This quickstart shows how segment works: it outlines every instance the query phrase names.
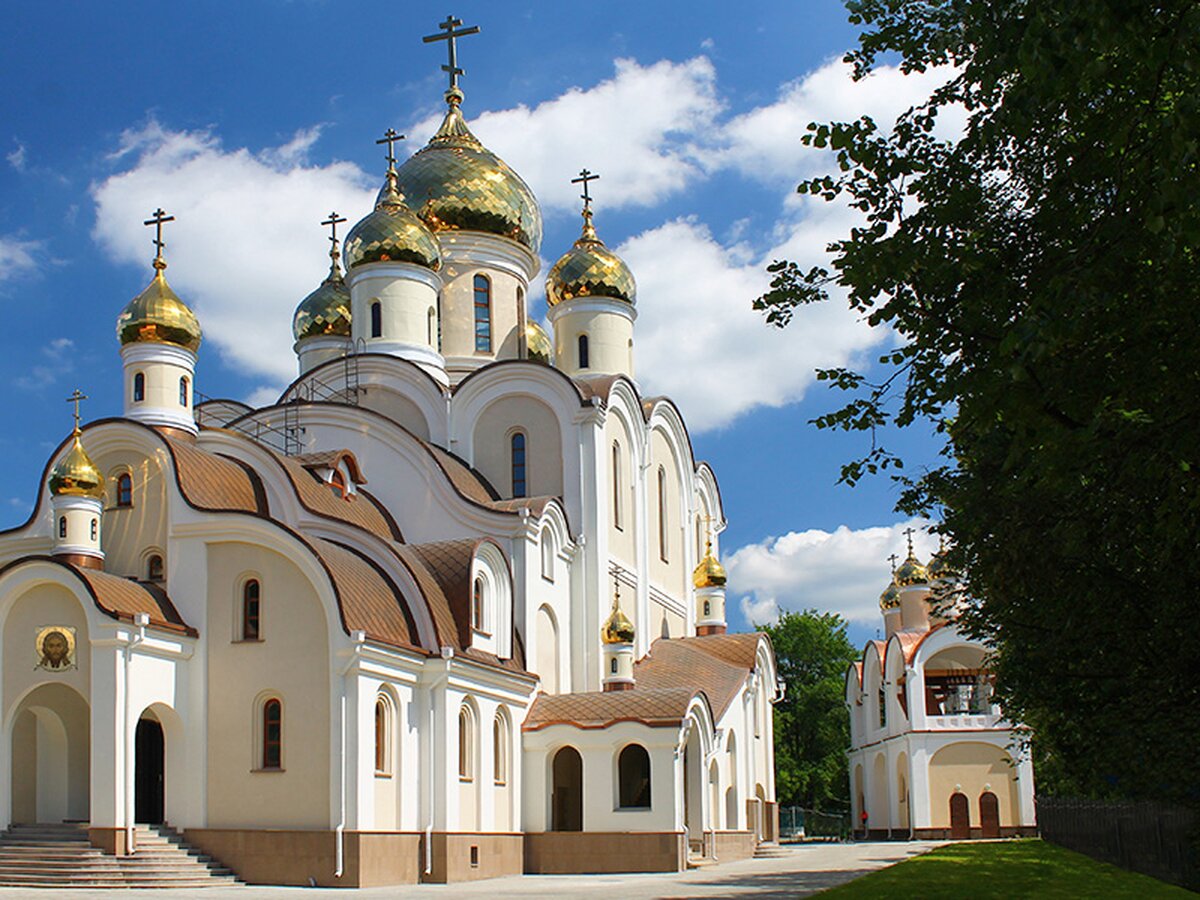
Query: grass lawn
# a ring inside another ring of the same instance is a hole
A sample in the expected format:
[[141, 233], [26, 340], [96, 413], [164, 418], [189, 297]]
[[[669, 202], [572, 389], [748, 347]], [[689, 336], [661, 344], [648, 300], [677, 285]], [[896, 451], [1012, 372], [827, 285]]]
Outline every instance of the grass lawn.
[[948, 845], [819, 894], [821, 900], [856, 900], [860, 898], [909, 898], [925, 900], [944, 898], [986, 900], [993, 898], [1121, 898], [1196, 897], [1184, 889], [1092, 859], [1037, 839], [994, 842], [971, 842]]

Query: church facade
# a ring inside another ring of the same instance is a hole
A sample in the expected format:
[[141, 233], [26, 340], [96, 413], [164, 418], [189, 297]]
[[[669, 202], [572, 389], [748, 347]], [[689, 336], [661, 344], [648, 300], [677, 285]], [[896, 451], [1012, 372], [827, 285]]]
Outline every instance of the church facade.
[[992, 699], [992, 676], [987, 667], [988, 647], [964, 634], [955, 621], [953, 597], [956, 578], [937, 554], [925, 565], [913, 553], [910, 534], [909, 552], [880, 598], [886, 640], [871, 640], [846, 675], [845, 700], [850, 716], [849, 774], [854, 824], [860, 836], [884, 839], [950, 839], [993, 838], [1036, 834], [1033, 769], [1018, 725], [1008, 721]]
[[642, 396], [635, 373], [636, 282], [596, 233], [585, 171], [583, 231], [547, 276], [550, 335], [529, 318], [526, 295], [539, 267], [541, 212], [528, 185], [469, 131], [452, 56], [445, 119], [430, 143], [399, 166], [391, 153], [376, 204], [338, 246], [334, 213], [330, 274], [298, 307], [293, 324], [299, 375], [274, 404], [260, 409], [196, 393], [201, 323], [166, 280], [160, 210], [152, 281], [118, 316], [124, 415], [79, 426], [49, 460], [34, 512], [25, 524], [0, 534], [0, 811], [8, 823], [85, 822], [91, 843], [114, 855], [137, 854], [135, 822], [164, 822], [250, 882], [349, 886], [461, 880], [525, 872], [675, 871], [695, 860], [743, 859], [776, 833], [771, 703], [779, 697], [773, 652], [765, 635], [727, 633], [718, 540], [725, 521], [714, 471], [694, 458], [683, 416], [668, 398]]

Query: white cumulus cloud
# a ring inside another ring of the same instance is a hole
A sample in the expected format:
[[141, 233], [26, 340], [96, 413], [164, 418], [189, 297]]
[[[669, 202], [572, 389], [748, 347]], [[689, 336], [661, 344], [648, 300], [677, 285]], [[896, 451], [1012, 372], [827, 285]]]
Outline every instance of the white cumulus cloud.
[[871, 627], [882, 625], [877, 598], [888, 582], [889, 570], [888, 556], [894, 553], [902, 557], [906, 555], [905, 529], [914, 527], [914, 551], [923, 562], [937, 549], [937, 539], [926, 532], [927, 521], [916, 519], [883, 526], [854, 529], [842, 526], [832, 531], [816, 529], [790, 533], [744, 546], [725, 559], [730, 600], [740, 602], [743, 613], [752, 623], [763, 624], [775, 621], [781, 611], [800, 611], [810, 608], [837, 613], [851, 623]]
[[36, 269], [36, 262], [35, 255], [41, 248], [41, 242], [23, 240], [13, 237], [6, 237], [0, 236], [0, 284], [17, 276]]

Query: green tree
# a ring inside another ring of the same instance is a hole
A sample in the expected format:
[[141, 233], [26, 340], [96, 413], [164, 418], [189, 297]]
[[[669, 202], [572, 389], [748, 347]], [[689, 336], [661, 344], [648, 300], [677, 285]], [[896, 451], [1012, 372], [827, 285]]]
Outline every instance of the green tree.
[[[883, 59], [914, 72], [947, 65], [947, 83], [885, 130], [870, 120], [810, 125], [805, 143], [834, 153], [838, 171], [800, 184], [800, 192], [851, 203], [865, 220], [834, 245], [828, 269], [775, 262], [771, 290], [755, 302], [773, 324], [785, 326], [798, 305], [824, 300], [831, 285], [845, 287], [851, 307], [896, 340], [871, 372], [824, 371], [818, 377], [850, 393], [847, 405], [818, 419], [817, 426], [872, 432], [869, 452], [843, 467], [844, 481], [888, 469], [905, 485], [900, 508], [941, 517], [954, 563], [968, 573], [967, 627], [994, 642], [999, 694], [1009, 713], [1033, 728], [1042, 786], [1064, 791], [1200, 800], [1194, 753], [1200, 742], [1199, 692], [1189, 645], [1200, 608], [1200, 489], [1200, 4], [1183, 0], [850, 0], [851, 21], [863, 27], [858, 47], [847, 56], [860, 77]], [[911, 477], [881, 442], [889, 427], [931, 422], [944, 442], [941, 461]], [[936, 123], [951, 107], [968, 113], [962, 136], [939, 140]]]
[[784, 613], [776, 624], [759, 628], [770, 636], [776, 656], [779, 674], [785, 685], [785, 697], [774, 708], [776, 791], [781, 806], [798, 805], [811, 809], [832, 810], [849, 805], [846, 754], [849, 743], [849, 720], [844, 704], [844, 681], [847, 668], [858, 656], [846, 635], [846, 623], [838, 614], [812, 611]]

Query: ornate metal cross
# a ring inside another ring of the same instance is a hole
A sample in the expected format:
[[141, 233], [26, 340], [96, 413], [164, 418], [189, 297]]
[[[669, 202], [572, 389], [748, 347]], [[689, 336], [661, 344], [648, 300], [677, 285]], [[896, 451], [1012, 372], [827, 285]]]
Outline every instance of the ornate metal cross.
[[74, 427], [75, 431], [79, 432], [79, 424], [81, 418], [79, 408], [80, 401], [88, 399], [77, 387], [70, 396], [65, 401], [74, 403]]
[[154, 211], [151, 219], [144, 221], [144, 225], [148, 226], [152, 224], [156, 226], [156, 237], [153, 243], [156, 247], [156, 256], [161, 259], [162, 255], [162, 250], [165, 245], [162, 239], [162, 226], [164, 223], [174, 221], [175, 217], [166, 215], [161, 207]]
[[887, 559], [891, 564], [891, 568], [893, 575], [896, 570], [896, 562], [899, 558], [897, 554], [893, 553]]
[[911, 557], [913, 554], [913, 544], [912, 537], [916, 530], [910, 526], [909, 528], [905, 529], [904, 533], [907, 537], [908, 552]]
[[585, 211], [590, 211], [590, 206], [591, 200], [589, 188], [589, 181], [600, 179], [600, 176], [591, 172], [585, 168], [580, 171], [579, 177], [572, 179], [571, 184], [581, 183], [583, 192], [580, 196], [584, 201], [584, 207]]
[[348, 219], [339, 216], [336, 212], [331, 212], [328, 219], [319, 223], [323, 226], [330, 226], [331, 230], [331, 234], [330, 239], [336, 249], [337, 242], [337, 225], [346, 222]]
[[382, 144], [386, 143], [388, 146], [388, 153], [386, 158], [389, 164], [389, 167], [393, 167], [396, 161], [394, 154], [394, 145], [395, 141], [406, 139], [406, 136], [397, 132], [393, 128], [389, 128], [381, 139], [377, 140], [375, 144]]
[[453, 91], [458, 89], [458, 76], [465, 74], [464, 70], [457, 66], [456, 38], [479, 33], [480, 29], [477, 25], [455, 30], [464, 23], [450, 14], [445, 21], [439, 24], [439, 28], [443, 29], [442, 33], [435, 34], [423, 37], [423, 42], [430, 43], [443, 40], [447, 41], [448, 47], [448, 65], [443, 65], [441, 69], [449, 74], [449, 89]]

